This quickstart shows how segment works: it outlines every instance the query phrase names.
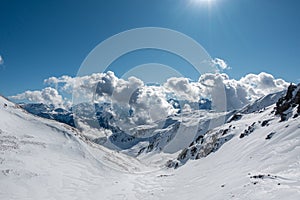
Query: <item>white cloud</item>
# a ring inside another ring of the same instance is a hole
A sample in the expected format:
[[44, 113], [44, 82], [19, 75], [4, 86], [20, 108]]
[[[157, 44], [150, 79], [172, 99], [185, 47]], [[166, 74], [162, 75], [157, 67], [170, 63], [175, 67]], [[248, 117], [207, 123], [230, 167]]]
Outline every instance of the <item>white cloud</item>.
[[188, 79], [186, 78], [181, 77], [179, 78], [174, 77], [169, 79], [168, 79], [166, 83], [163, 85], [166, 89], [168, 91], [174, 93], [177, 98], [180, 99], [188, 100], [192, 102], [198, 102], [200, 98], [200, 90], [196, 83], [190, 83]]
[[[105, 73], [99, 73], [88, 76], [78, 77], [73, 78], [68, 76], [64, 76], [57, 78], [52, 76], [44, 81], [47, 84], [51, 84], [57, 86], [61, 84], [60, 89], [66, 92], [72, 93], [80, 98], [84, 96], [84, 100], [91, 100], [93, 96], [97, 101], [111, 101], [115, 109], [114, 116], [122, 115], [131, 108], [134, 113], [132, 118], [130, 119], [133, 123], [138, 124], [150, 123], [163, 118], [177, 111], [167, 102], [165, 89], [163, 87], [155, 86], [145, 86], [142, 80], [135, 77], [129, 77], [128, 80], [120, 79], [115, 76], [113, 72], [109, 72]], [[119, 110], [123, 108], [123, 111]]]
[[198, 83], [200, 88], [202, 89], [201, 94], [202, 94], [204, 98], [207, 98], [211, 99], [212, 103], [213, 109], [217, 111], [226, 111], [227, 109], [227, 104], [228, 102], [226, 90], [225, 80], [227, 80], [230, 78], [225, 74], [216, 74], [208, 73], [200, 76]]
[[174, 114], [177, 110], [173, 108], [173, 106], [167, 102], [166, 93], [162, 87], [156, 86], [145, 86], [136, 91], [136, 94], [133, 95], [131, 99], [130, 104], [133, 109], [135, 114], [134, 115], [133, 121], [138, 124], [150, 123], [158, 120], [163, 119], [169, 115]]
[[23, 93], [13, 96], [9, 97], [16, 100], [24, 100], [37, 103], [51, 104], [57, 107], [66, 107], [69, 102], [63, 99], [63, 98], [58, 92], [56, 89], [50, 87], [46, 87], [40, 91], [26, 91]]
[[0, 54], [0, 65], [4, 64], [4, 60], [2, 56]]
[[127, 81], [116, 77], [113, 72], [108, 72], [107, 74], [102, 77], [99, 81], [97, 85], [96, 94], [97, 94], [101, 97], [102, 96], [107, 96], [117, 103], [128, 104], [131, 97], [135, 90], [144, 86], [144, 82], [139, 79], [135, 77], [129, 77]]
[[[249, 74], [239, 80], [231, 79], [225, 74], [205, 74], [199, 77], [199, 85], [202, 89], [202, 95], [209, 96], [213, 96], [212, 100], [214, 105], [222, 105], [222, 101], [226, 101], [227, 110], [236, 109], [240, 108], [245, 105], [265, 95], [276, 92], [286, 89], [289, 84], [281, 79], [276, 79], [271, 75], [264, 72], [257, 75], [255, 74]], [[225, 91], [226, 99], [224, 99], [224, 95], [220, 92]]]
[[84, 99], [90, 99], [93, 97], [99, 100], [111, 100], [120, 103], [128, 104], [130, 98], [134, 91], [144, 85], [143, 81], [135, 77], [129, 77], [127, 81], [119, 78], [115, 76], [113, 72], [110, 71], [106, 73], [97, 73], [87, 76], [79, 77], [75, 77], [63, 76], [58, 78], [54, 77], [51, 77], [45, 80], [44, 79], [44, 83], [57, 86], [58, 87], [61, 83], [61, 87], [59, 87], [62, 91], [75, 95], [77, 97], [83, 97], [81, 96], [87, 97]]
[[271, 93], [286, 89], [289, 84], [283, 80], [281, 79], [276, 79], [270, 74], [264, 73], [266, 72], [262, 72], [258, 75], [254, 74], [249, 74], [244, 77], [241, 78], [239, 82], [242, 84], [247, 91], [249, 100], [250, 99], [256, 99], [260, 97], [268, 94]]
[[[202, 98], [208, 98], [212, 100], [214, 110], [222, 111], [240, 108], [248, 103], [265, 95], [285, 89], [289, 84], [281, 79], [276, 79], [271, 75], [263, 72], [259, 74], [249, 74], [239, 80], [230, 79], [228, 75], [224, 73], [209, 74], [209, 73], [201, 75], [198, 82], [191, 82], [186, 78], [170, 78], [161, 86], [146, 86], [140, 79], [133, 77], [128, 78], [128, 80], [121, 79], [115, 76], [113, 72], [106, 73], [96, 73], [91, 75], [80, 77], [72, 77], [68, 76], [56, 77], [51, 77], [45, 80], [45, 84], [54, 85], [56, 89], [48, 87], [40, 91], [27, 91], [21, 94], [11, 97], [17, 100], [25, 100], [33, 102], [39, 102], [62, 107], [71, 104], [68, 100], [64, 99], [62, 94], [65, 93], [73, 94], [78, 100], [73, 103], [79, 103], [83, 101], [88, 101], [95, 100], [99, 102], [104, 101], [113, 102], [114, 114], [117, 117], [124, 118], [125, 123], [142, 124], [149, 123], [163, 118], [178, 111], [167, 101], [170, 93], [182, 100], [189, 102], [197, 102]], [[130, 109], [134, 112], [130, 119], [126, 118]], [[188, 104], [184, 109], [189, 110]]]
[[226, 62], [222, 59], [218, 58], [216, 58], [212, 60], [212, 62], [216, 67], [222, 71], [227, 69], [231, 69], [230, 68]]

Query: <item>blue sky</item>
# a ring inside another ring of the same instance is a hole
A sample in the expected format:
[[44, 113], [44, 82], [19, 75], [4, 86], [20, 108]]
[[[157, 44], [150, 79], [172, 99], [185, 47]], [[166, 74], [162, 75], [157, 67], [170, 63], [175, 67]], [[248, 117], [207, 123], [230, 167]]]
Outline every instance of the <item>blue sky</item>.
[[[28, 90], [34, 90], [44, 88], [43, 80], [51, 76], [58, 76], [65, 75], [75, 76], [79, 67], [89, 52], [102, 41], [115, 34], [129, 29], [141, 27], [162, 27], [179, 31], [193, 38], [203, 46], [212, 57], [217, 57], [225, 60], [232, 69], [227, 71], [231, 78], [237, 79], [249, 73], [257, 73], [264, 71], [291, 82], [299, 82], [300, 50], [300, 1], [296, 0], [214, 0], [210, 6], [206, 3], [192, 4], [190, 0], [94, 0], [78, 1], [54, 0], [48, 1], [30, 0], [26, 1], [6, 0], [0, 0], [0, 54], [4, 61], [0, 66], [0, 93], [8, 96]], [[149, 54], [139, 53], [126, 56], [116, 61], [115, 65], [127, 68], [149, 62], [156, 62], [171, 65], [184, 65], [185, 63], [169, 55], [163, 56], [154, 51]]]

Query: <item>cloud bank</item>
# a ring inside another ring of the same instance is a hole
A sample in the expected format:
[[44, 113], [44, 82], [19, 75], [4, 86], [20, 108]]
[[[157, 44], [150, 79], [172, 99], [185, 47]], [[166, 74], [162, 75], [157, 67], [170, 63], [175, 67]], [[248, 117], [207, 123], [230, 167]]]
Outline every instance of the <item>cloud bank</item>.
[[[70, 101], [62, 96], [65, 94], [73, 94], [78, 103], [85, 101], [106, 102], [111, 102], [114, 106], [125, 110], [125, 113], [130, 110], [134, 114], [130, 117], [131, 123], [140, 124], [150, 123], [157, 120], [162, 119], [169, 115], [176, 113], [178, 110], [168, 102], [168, 98], [174, 98], [188, 102], [199, 102], [201, 98], [207, 98], [212, 100], [214, 110], [222, 111], [240, 108], [254, 100], [268, 94], [286, 89], [288, 83], [281, 79], [276, 79], [271, 75], [264, 72], [257, 74], [249, 74], [241, 78], [240, 80], [230, 79], [228, 75], [224, 73], [220, 73], [212, 74], [208, 73], [200, 76], [198, 82], [192, 82], [186, 78], [170, 78], [162, 86], [149, 86], [144, 84], [143, 81], [135, 77], [131, 77], [126, 80], [116, 77], [112, 71], [105, 73], [96, 73], [91, 75], [80, 77], [60, 76], [62, 77], [51, 77], [45, 80], [44, 83], [53, 87], [47, 87], [40, 91], [28, 91], [9, 98], [17, 100], [24, 100], [32, 102], [38, 102], [57, 106], [66, 107], [70, 105]], [[216, 62], [225, 69], [228, 66], [218, 59]], [[225, 108], [217, 106], [225, 104]]]

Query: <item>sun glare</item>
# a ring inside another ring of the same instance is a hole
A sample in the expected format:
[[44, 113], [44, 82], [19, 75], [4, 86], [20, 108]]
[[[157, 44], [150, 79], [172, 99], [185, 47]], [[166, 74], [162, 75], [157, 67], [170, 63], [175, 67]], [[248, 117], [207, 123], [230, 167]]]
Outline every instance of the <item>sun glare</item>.
[[195, 2], [199, 2], [197, 3], [203, 2], [207, 2], [207, 3], [212, 1], [214, 0], [192, 0]]
[[204, 4], [210, 4], [216, 0], [192, 0], [190, 1], [194, 4], [201, 4], [199, 5]]

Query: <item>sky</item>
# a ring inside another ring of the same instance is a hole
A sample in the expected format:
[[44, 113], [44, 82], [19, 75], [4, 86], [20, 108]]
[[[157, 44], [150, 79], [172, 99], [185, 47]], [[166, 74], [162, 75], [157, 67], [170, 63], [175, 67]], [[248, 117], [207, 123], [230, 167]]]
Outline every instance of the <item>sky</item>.
[[[300, 1], [296, 0], [218, 0], [191, 2], [196, 0], [90, 0], [81, 1], [61, 0], [42, 1], [36, 0], [21, 1], [11, 0], [0, 0], [0, 93], [6, 96], [14, 95], [27, 90], [39, 90], [45, 87], [44, 80], [52, 76], [57, 77], [64, 75], [75, 76], [84, 59], [99, 43], [116, 34], [131, 29], [145, 27], [161, 27], [178, 31], [194, 39], [205, 48], [212, 58], [219, 58], [225, 61], [230, 67], [226, 72], [231, 78], [239, 79], [247, 74], [265, 72], [272, 74], [275, 78], [282, 78], [288, 82], [300, 82], [299, 68], [300, 64], [300, 11]], [[188, 64], [184, 60], [180, 60], [176, 56], [152, 50], [145, 52], [134, 52], [124, 56], [114, 62], [112, 67], [117, 75], [133, 66], [151, 62], [180, 67]], [[194, 79], [192, 70], [187, 75]]]

